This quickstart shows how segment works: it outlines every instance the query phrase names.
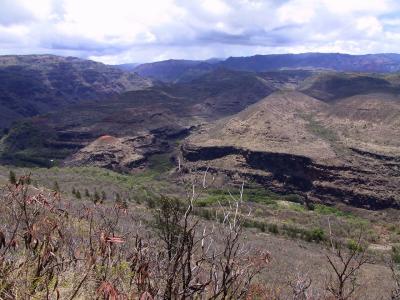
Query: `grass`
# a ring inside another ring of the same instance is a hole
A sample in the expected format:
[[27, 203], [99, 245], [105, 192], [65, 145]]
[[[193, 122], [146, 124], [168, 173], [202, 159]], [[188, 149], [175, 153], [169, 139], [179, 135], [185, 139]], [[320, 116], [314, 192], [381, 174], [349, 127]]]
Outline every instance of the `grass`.
[[320, 204], [315, 204], [314, 209], [315, 212], [319, 214], [326, 215], [334, 215], [340, 217], [353, 217], [353, 215], [349, 212], [344, 212], [333, 206], [328, 206]]
[[338, 140], [338, 137], [335, 132], [325, 127], [315, 120], [312, 115], [306, 114], [300, 114], [300, 117], [304, 119], [304, 120], [308, 122], [307, 127], [308, 130], [315, 135], [321, 138], [331, 142], [334, 142]]
[[[125, 201], [133, 201], [151, 208], [156, 207], [158, 198], [163, 194], [186, 199], [184, 187], [179, 188], [177, 184], [168, 180], [167, 172], [172, 165], [167, 155], [156, 155], [149, 160], [149, 168], [145, 171], [132, 174], [122, 174], [110, 170], [93, 167], [74, 167], [62, 168], [58, 167], [46, 168], [12, 168], [18, 176], [32, 172], [32, 184], [36, 186], [43, 186], [53, 190], [56, 181], [64, 197], [76, 201], [89, 201], [96, 191], [99, 195], [106, 194], [106, 201], [114, 201], [119, 197]], [[281, 195], [257, 186], [251, 186], [244, 189], [243, 199], [252, 209], [252, 216], [246, 220], [246, 227], [257, 228], [262, 231], [305, 240], [310, 240], [313, 235], [312, 231], [316, 228], [321, 228], [327, 233], [327, 226], [326, 217], [329, 216], [333, 227], [339, 232], [362, 226], [371, 231], [369, 235], [374, 236], [378, 244], [381, 238], [378, 231], [372, 227], [369, 221], [350, 212], [345, 212], [336, 207], [316, 204], [313, 210], [309, 210], [301, 203], [302, 199], [297, 195]], [[227, 190], [208, 189], [195, 203], [201, 216], [206, 219], [215, 219], [215, 213], [219, 211], [219, 202], [223, 205], [232, 199]], [[0, 182], [7, 182], [10, 168], [0, 165]], [[231, 195], [236, 198], [240, 197], [239, 189], [230, 189]], [[76, 197], [76, 191], [80, 192], [81, 197]], [[389, 240], [396, 241], [400, 239], [397, 237]], [[87, 188], [90, 196], [85, 196]]]
[[328, 206], [320, 204], [316, 204], [314, 210], [317, 214], [326, 215], [332, 215], [346, 219], [348, 223], [358, 226], [365, 226], [369, 225], [370, 222], [367, 220], [357, 216], [350, 212], [346, 212], [341, 210], [336, 207], [332, 206]]
[[[247, 202], [260, 204], [268, 206], [272, 208], [278, 208], [278, 202], [276, 202], [280, 200], [289, 201], [293, 201], [297, 202], [301, 198], [297, 195], [280, 195], [266, 189], [258, 187], [249, 187], [244, 190], [243, 195], [243, 200]], [[233, 197], [237, 199], [240, 197], [240, 193], [238, 190], [232, 191], [209, 189], [208, 192], [197, 201], [197, 205], [202, 206], [211, 206], [219, 203], [224, 204], [233, 199], [231, 198]]]

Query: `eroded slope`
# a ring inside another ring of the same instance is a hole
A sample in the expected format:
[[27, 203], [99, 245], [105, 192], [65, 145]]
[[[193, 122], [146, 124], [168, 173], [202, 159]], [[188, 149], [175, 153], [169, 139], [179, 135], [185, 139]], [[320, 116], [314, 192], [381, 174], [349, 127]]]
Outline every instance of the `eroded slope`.
[[187, 167], [202, 169], [209, 167], [215, 171], [251, 179], [284, 193], [293, 192], [301, 193], [306, 200], [323, 201], [344, 201], [355, 205], [376, 208], [399, 206], [400, 163], [399, 130], [400, 103], [396, 95], [374, 94], [353, 97], [330, 103], [326, 103], [296, 91], [286, 91], [273, 94], [229, 119], [223, 120], [203, 128], [197, 133], [188, 138], [182, 148], [182, 152], [187, 161]]

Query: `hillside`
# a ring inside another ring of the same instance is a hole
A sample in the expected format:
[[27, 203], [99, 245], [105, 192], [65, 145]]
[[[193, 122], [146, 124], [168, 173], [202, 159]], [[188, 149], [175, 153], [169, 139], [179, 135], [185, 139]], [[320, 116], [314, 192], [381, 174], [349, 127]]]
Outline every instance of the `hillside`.
[[3, 160], [10, 161], [16, 159], [31, 163], [36, 161], [47, 164], [52, 159], [58, 160], [63, 159], [102, 135], [109, 135], [117, 137], [131, 136], [145, 136], [152, 133], [160, 140], [172, 140], [187, 135], [192, 128], [200, 124], [234, 114], [251, 104], [268, 95], [276, 89], [267, 81], [253, 73], [218, 70], [194, 81], [187, 83], [157, 86], [144, 90], [126, 92], [110, 101], [103, 101], [99, 103], [84, 103], [66, 107], [61, 111], [33, 118], [23, 124], [14, 126], [0, 143], [0, 148]]
[[342, 201], [354, 205], [372, 208], [399, 207], [400, 201], [399, 178], [400, 158], [400, 101], [398, 96], [391, 94], [370, 94], [337, 100], [332, 104], [321, 101], [299, 92], [277, 92], [230, 118], [205, 126], [186, 140], [182, 147], [182, 154], [188, 162], [188, 168], [204, 169], [208, 167], [215, 172], [250, 179], [260, 183], [279, 192], [293, 192], [302, 194], [305, 200], [328, 202]]
[[136, 74], [122, 71], [120, 69], [95, 62], [71, 57], [62, 57], [50, 55], [29, 55], [25, 56], [0, 56], [0, 127], [7, 127], [15, 120], [44, 113], [84, 101], [109, 99], [125, 91], [143, 89], [152, 85], [150, 80], [142, 78]]
[[[274, 71], [255, 73], [217, 68], [213, 71], [187, 82], [159, 84], [146, 89], [126, 92], [109, 101], [80, 103], [66, 107], [61, 111], [35, 117], [13, 126], [0, 142], [1, 158], [3, 162], [32, 165], [51, 166], [55, 164], [74, 166], [91, 165], [129, 172], [147, 167], [150, 156], [155, 154], [176, 153], [181, 140], [187, 137], [182, 147], [182, 153], [187, 162], [187, 168], [202, 170], [208, 166], [230, 177], [248, 178], [283, 194], [297, 193], [307, 200], [333, 203], [340, 201], [371, 208], [395, 207], [399, 205], [398, 192], [399, 144], [399, 82], [396, 74], [341, 73], [329, 71], [295, 70]], [[109, 137], [107, 144], [102, 140], [104, 136]]]

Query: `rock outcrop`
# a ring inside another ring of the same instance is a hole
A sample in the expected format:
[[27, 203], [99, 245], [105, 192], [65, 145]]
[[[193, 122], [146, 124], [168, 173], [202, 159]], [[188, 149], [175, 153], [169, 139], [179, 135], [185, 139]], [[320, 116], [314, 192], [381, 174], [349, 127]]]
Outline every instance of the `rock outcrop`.
[[130, 171], [134, 168], [142, 166], [146, 161], [147, 156], [158, 152], [162, 149], [153, 135], [146, 135], [140, 136], [119, 138], [107, 135], [100, 137], [76, 153], [71, 157], [65, 161], [65, 165], [70, 166], [91, 166], [102, 167], [118, 171]]

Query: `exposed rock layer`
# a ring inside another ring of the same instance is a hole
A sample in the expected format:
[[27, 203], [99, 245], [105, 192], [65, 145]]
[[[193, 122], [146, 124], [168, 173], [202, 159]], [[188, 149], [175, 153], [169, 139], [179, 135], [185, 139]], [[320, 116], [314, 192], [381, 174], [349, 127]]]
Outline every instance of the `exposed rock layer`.
[[[400, 128], [394, 125], [400, 121], [400, 101], [395, 96], [376, 94], [338, 101], [333, 104], [324, 103], [298, 92], [277, 92], [234, 116], [203, 128], [188, 138], [182, 146], [182, 152], [188, 168], [203, 170], [207, 167], [211, 170], [232, 176], [238, 174], [242, 177], [255, 181], [282, 193], [299, 193], [308, 199], [327, 202], [342, 201], [355, 205], [376, 209], [388, 207], [400, 207]], [[364, 111], [361, 116], [354, 111], [363, 106], [378, 109], [368, 113]], [[342, 105], [348, 113], [343, 115]], [[391, 110], [386, 114], [378, 113], [386, 110]], [[362, 98], [363, 104], [358, 103]]]

